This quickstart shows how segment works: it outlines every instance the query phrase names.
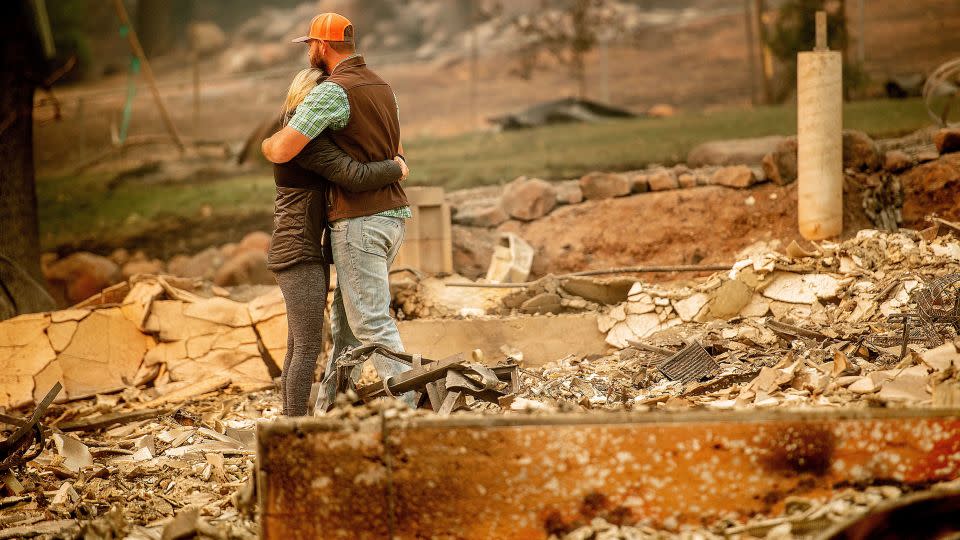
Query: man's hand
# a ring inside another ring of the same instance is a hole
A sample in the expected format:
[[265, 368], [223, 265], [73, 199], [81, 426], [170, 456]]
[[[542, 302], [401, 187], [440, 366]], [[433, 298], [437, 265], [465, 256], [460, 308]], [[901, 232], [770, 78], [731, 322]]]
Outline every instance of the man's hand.
[[393, 159], [400, 165], [402, 171], [402, 175], [399, 181], [403, 181], [407, 179], [410, 171], [405, 161], [399, 156], [398, 156]]
[[261, 147], [263, 155], [270, 161], [274, 163], [285, 163], [291, 160], [298, 155], [303, 148], [310, 142], [309, 138], [293, 128], [286, 126], [269, 138], [263, 141]]

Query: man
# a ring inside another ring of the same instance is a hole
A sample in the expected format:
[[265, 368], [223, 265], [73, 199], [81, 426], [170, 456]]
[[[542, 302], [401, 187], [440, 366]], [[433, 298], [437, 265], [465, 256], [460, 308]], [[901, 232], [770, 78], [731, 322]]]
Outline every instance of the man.
[[[378, 344], [400, 353], [404, 350], [395, 321], [390, 316], [389, 269], [403, 240], [406, 220], [412, 216], [405, 193], [398, 182], [377, 190], [353, 194], [337, 186], [331, 187], [329, 215], [333, 255], [338, 277], [331, 318], [334, 347], [328, 362], [318, 402], [332, 403], [335, 396], [335, 361], [346, 350], [366, 344]], [[331, 75], [305, 98], [288, 125], [262, 143], [263, 154], [273, 163], [283, 163], [292, 159], [314, 138], [326, 130], [336, 144], [358, 161], [368, 162], [392, 159], [402, 152], [397, 102], [390, 86], [367, 67], [362, 56], [356, 53], [354, 28], [348, 19], [335, 13], [324, 13], [313, 18], [307, 35], [293, 41], [308, 43], [310, 64]], [[403, 365], [383, 360], [374, 362], [379, 376], [385, 380], [408, 369]], [[401, 398], [413, 407], [413, 395], [412, 391]]]

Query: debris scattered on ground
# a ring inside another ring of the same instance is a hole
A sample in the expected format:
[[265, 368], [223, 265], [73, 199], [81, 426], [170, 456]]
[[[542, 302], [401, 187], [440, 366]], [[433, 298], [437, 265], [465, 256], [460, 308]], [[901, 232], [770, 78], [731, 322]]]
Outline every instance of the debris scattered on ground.
[[[338, 393], [356, 396], [356, 403], [367, 403], [379, 398], [392, 397], [413, 391], [418, 408], [428, 407], [439, 414], [445, 416], [457, 411], [470, 408], [468, 404], [482, 402], [502, 405], [511, 403], [519, 390], [518, 363], [511, 362], [491, 367], [485, 366], [482, 352], [478, 350], [473, 352], [469, 361], [462, 354], [440, 360], [429, 360], [417, 354], [396, 353], [378, 345], [358, 347], [336, 361], [337, 376], [334, 383]], [[402, 365], [410, 369], [383, 381], [357, 386], [354, 377], [369, 361], [375, 365], [394, 363]], [[326, 413], [336, 402], [323, 402], [318, 407]]]
[[[956, 308], [956, 281], [943, 277], [960, 273], [960, 247], [949, 221], [926, 230], [895, 233], [867, 230], [842, 243], [790, 244], [779, 252], [761, 244], [743, 254], [730, 270], [678, 285], [654, 285], [631, 278], [549, 277], [508, 290], [447, 287], [463, 278], [425, 278], [398, 289], [395, 300], [414, 317], [421, 313], [440, 318], [504, 315], [549, 318], [563, 311], [594, 311], [609, 346], [592, 354], [566, 356], [542, 367], [523, 367], [523, 354], [503, 342], [500, 358], [455, 359], [458, 369], [436, 369], [435, 377], [416, 382], [424, 403], [453, 414], [537, 414], [544, 411], [713, 410], [778, 407], [955, 407], [960, 401], [960, 338], [951, 319], [932, 324], [937, 340], [909, 340], [906, 354], [882, 339], [904, 335], [903, 316], [923, 310]], [[4, 407], [27, 406], [52, 382], [63, 380], [65, 395], [46, 412], [50, 441], [36, 458], [2, 479], [7, 498], [0, 500], [0, 521], [19, 535], [75, 535], [77, 531], [125, 531], [133, 537], [153, 538], [183, 530], [215, 538], [250, 538], [257, 526], [248, 506], [255, 422], [279, 415], [279, 400], [273, 387], [272, 361], [281, 358], [286, 344], [284, 303], [276, 288], [245, 303], [229, 299], [212, 287], [174, 278], [139, 276], [74, 309], [13, 319], [0, 324], [3, 360], [15, 376], [6, 379]], [[734, 533], [749, 537], [802, 537], [810, 527], [848, 517], [898, 495], [872, 488], [840, 492], [828, 504], [789, 504], [785, 514], [670, 533], [702, 538]], [[343, 398], [329, 414], [332, 418], [360, 418], [395, 408], [403, 416], [435, 413], [404, 410], [388, 399], [352, 408], [350, 402], [386, 394], [383, 383], [365, 379], [352, 397]], [[642, 524], [629, 527], [594, 521], [566, 537], [657, 538], [667, 534]], [[474, 399], [448, 400], [436, 391], [472, 393]], [[116, 335], [131, 339], [102, 356], [103, 345], [113, 343]], [[483, 367], [507, 357], [519, 364], [502, 368]], [[934, 295], [933, 305], [917, 304], [926, 291]], [[394, 381], [390, 392], [408, 390]], [[469, 298], [458, 306], [454, 296]]]

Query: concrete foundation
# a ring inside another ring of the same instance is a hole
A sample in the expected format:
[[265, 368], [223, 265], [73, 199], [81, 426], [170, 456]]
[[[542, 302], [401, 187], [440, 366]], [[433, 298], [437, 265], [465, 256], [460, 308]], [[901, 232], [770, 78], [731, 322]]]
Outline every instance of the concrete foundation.
[[523, 352], [523, 366], [534, 367], [558, 360], [572, 354], [581, 356], [604, 353], [609, 348], [604, 335], [598, 330], [597, 313], [584, 313], [553, 316], [531, 316], [483, 319], [437, 319], [402, 321], [398, 324], [402, 340], [407, 351], [420, 353], [428, 358], [439, 359], [455, 354], [480, 349], [484, 352], [485, 358], [494, 363], [505, 358], [500, 347], [506, 346]]

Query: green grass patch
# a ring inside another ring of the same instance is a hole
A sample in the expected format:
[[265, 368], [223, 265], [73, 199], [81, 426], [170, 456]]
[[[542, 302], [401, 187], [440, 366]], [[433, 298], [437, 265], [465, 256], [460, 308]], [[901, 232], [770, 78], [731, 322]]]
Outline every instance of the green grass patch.
[[85, 238], [122, 233], [131, 235], [147, 228], [157, 220], [200, 216], [203, 208], [209, 206], [213, 214], [228, 219], [231, 214], [254, 211], [272, 211], [274, 196], [273, 179], [265, 175], [243, 176], [201, 183], [154, 185], [139, 185], [134, 181], [127, 182], [112, 190], [106, 188], [111, 175], [101, 174], [88, 174], [77, 176], [64, 176], [39, 179], [37, 184], [39, 204], [41, 243], [44, 250]]
[[[411, 163], [411, 183], [442, 186], [451, 189], [507, 182], [522, 175], [553, 179], [572, 178], [594, 170], [626, 170], [642, 168], [654, 163], [672, 164], [684, 161], [688, 152], [696, 145], [711, 140], [794, 134], [796, 130], [796, 108], [791, 105], [747, 109], [730, 109], [703, 114], [685, 113], [672, 118], [623, 120], [592, 124], [553, 126], [512, 132], [471, 134], [451, 138], [412, 140], [405, 144]], [[847, 128], [862, 130], [875, 137], [899, 135], [926, 126], [929, 121], [920, 99], [897, 101], [884, 100], [849, 103], [844, 108], [844, 123]]]
[[[507, 182], [522, 175], [552, 179], [573, 178], [593, 170], [627, 170], [641, 168], [653, 163], [670, 164], [681, 162], [695, 145], [712, 140], [796, 133], [796, 109], [790, 105], [749, 109], [730, 109], [702, 114], [687, 113], [665, 119], [635, 119], [594, 124], [564, 125], [501, 133], [477, 133], [442, 139], [419, 139], [404, 142], [412, 168], [410, 185], [442, 185], [448, 190]], [[158, 220], [200, 216], [202, 206], [209, 205], [218, 220], [254, 211], [271, 212], [274, 193], [273, 182], [266, 170], [261, 174], [176, 185], [145, 185], [130, 181], [108, 191], [108, 174], [48, 177], [38, 179], [42, 243], [45, 249], [99, 235], [134, 234]], [[899, 135], [929, 125], [921, 99], [897, 101], [869, 101], [846, 104], [843, 119], [847, 128], [862, 130], [877, 138]]]

